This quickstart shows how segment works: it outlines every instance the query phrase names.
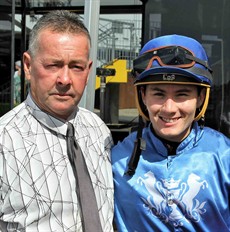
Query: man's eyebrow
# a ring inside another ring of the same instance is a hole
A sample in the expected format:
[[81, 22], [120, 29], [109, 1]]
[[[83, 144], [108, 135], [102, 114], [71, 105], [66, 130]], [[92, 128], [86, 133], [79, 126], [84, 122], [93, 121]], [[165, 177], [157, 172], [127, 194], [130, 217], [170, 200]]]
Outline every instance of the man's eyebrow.
[[85, 63], [86, 61], [82, 59], [74, 59], [76, 60], [71, 60], [70, 63]]
[[152, 91], [157, 91], [166, 92], [166, 91], [158, 87], [154, 86], [150, 86], [149, 90], [150, 89]]
[[[167, 90], [165, 90], [156, 86], [151, 86], [150, 89], [152, 91], [167, 92]], [[191, 88], [187, 87], [182, 87], [184, 88], [181, 88], [175, 91], [176, 92], [191, 92], [192, 91]]]
[[185, 87], [183, 88], [182, 88], [176, 91], [177, 92], [191, 92], [193, 90], [190, 88]]
[[86, 61], [82, 59], [79, 59], [75, 60], [71, 60], [69, 63], [69, 65], [80, 65], [86, 67], [87, 65], [87, 61]]

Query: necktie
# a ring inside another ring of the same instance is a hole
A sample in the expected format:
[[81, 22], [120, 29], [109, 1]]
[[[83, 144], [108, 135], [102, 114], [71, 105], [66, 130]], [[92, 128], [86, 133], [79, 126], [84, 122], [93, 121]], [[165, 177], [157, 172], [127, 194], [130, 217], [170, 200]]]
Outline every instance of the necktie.
[[95, 195], [94, 191], [88, 170], [85, 161], [84, 157], [80, 148], [78, 145], [76, 140], [74, 136], [74, 128], [72, 123], [68, 123], [67, 136], [67, 152], [73, 171], [76, 181], [76, 191], [81, 211], [82, 226], [84, 232], [101, 232], [102, 230], [100, 222], [97, 204]]

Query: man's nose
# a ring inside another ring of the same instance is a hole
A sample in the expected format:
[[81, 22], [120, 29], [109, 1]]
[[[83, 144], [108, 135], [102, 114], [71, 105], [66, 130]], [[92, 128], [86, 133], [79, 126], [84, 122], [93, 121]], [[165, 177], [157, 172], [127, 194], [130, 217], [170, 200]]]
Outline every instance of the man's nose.
[[69, 71], [69, 68], [67, 67], [63, 67], [58, 73], [58, 75], [57, 80], [58, 84], [63, 85], [69, 85], [71, 83], [71, 79]]
[[176, 105], [175, 101], [171, 98], [167, 98], [164, 103], [162, 107], [162, 109], [168, 112], [171, 112], [176, 110]]

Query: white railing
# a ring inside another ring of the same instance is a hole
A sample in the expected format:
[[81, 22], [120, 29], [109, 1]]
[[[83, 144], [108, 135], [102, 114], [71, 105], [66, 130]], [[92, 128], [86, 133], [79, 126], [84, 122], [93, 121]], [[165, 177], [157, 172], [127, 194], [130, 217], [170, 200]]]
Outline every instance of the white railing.
[[140, 49], [141, 43], [141, 21], [121, 20], [123, 21], [104, 19], [100, 18], [99, 32], [98, 41], [98, 66], [102, 66], [102, 65], [110, 63], [115, 59], [127, 59], [128, 69], [133, 68], [131, 67], [132, 61], [138, 54]]

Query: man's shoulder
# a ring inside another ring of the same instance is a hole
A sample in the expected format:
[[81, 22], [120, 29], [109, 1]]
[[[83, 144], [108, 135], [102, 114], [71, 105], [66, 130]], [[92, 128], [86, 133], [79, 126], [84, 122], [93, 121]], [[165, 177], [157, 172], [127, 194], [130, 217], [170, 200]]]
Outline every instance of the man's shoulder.
[[226, 146], [230, 147], [230, 138], [229, 138], [221, 132], [212, 128], [208, 127], [205, 127], [202, 129], [203, 131], [204, 132], [202, 137], [204, 138], [207, 144], [214, 144], [212, 145], [219, 143], [217, 144], [221, 144], [221, 146], [224, 144], [226, 144]]
[[213, 136], [216, 137], [214, 136], [220, 137], [224, 137], [222, 138], [226, 137], [227, 138], [223, 133], [217, 130], [207, 126], [206, 126], [201, 130], [204, 130], [205, 134], [209, 136]]
[[76, 118], [76, 122], [81, 128], [81, 129], [89, 131], [98, 131], [98, 133], [103, 133], [106, 137], [106, 135], [111, 134], [109, 129], [103, 120], [95, 113], [84, 108], [79, 107]]
[[92, 125], [93, 124], [98, 125], [96, 124], [100, 124], [105, 125], [104, 121], [95, 113], [91, 111], [81, 107], [79, 107], [79, 110], [77, 114], [77, 118], [80, 118], [82, 122], [83, 121], [87, 126], [88, 123]]
[[3, 128], [8, 127], [6, 126], [18, 125], [21, 120], [27, 116], [28, 112], [26, 108], [24, 103], [22, 103], [20, 104], [9, 111], [1, 117], [0, 118], [0, 132], [1, 132]]
[[93, 117], [99, 117], [99, 115], [94, 112], [91, 111], [87, 109], [82, 107], [78, 107], [79, 111], [79, 113], [83, 115], [87, 114], [92, 116]]

